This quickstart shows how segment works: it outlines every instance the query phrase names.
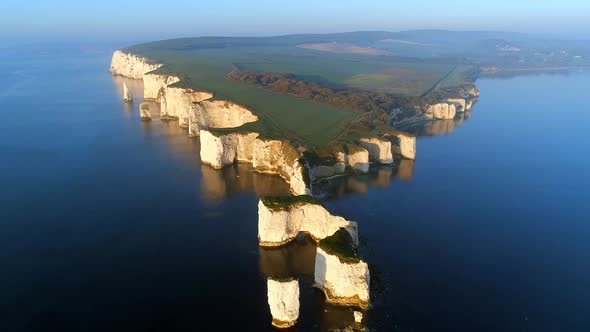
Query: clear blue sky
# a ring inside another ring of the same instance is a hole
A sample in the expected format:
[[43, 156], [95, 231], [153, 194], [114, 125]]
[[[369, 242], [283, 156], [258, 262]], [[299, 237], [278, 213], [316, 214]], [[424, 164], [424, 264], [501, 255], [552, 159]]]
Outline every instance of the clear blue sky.
[[85, 38], [100, 40], [148, 40], [187, 36], [214, 35], [270, 35], [306, 32], [330, 32], [364, 30], [397, 30], [434, 28], [460, 30], [505, 30], [525, 32], [558, 33], [564, 34], [576, 32], [580, 34], [590, 35], [590, 0], [403, 0], [299, 0], [295, 1], [181, 0], [77, 0], [0, 0], [0, 39], [51, 40], [77, 40]]

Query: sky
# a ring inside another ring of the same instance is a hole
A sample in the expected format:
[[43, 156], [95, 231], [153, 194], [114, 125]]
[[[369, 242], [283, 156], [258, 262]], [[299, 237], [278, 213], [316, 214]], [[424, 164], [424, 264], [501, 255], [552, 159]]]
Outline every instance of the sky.
[[403, 0], [299, 0], [295, 1], [181, 0], [83, 0], [0, 0], [0, 40], [41, 41], [91, 40], [104, 41], [144, 41], [180, 37], [203, 36], [262, 36], [294, 33], [359, 31], [364, 30], [381, 30], [394, 31], [414, 29], [491, 30], [590, 36], [590, 0]]

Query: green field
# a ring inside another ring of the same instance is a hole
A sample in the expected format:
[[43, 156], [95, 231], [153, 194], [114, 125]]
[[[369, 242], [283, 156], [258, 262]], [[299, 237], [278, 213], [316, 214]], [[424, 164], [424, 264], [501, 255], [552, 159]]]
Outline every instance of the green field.
[[339, 108], [290, 95], [276, 93], [228, 78], [227, 74], [235, 69], [295, 74], [300, 79], [314, 81], [331, 86], [374, 91], [385, 91], [404, 96], [418, 96], [432, 88], [437, 82], [451, 73], [457, 65], [445, 63], [428, 63], [420, 60], [400, 59], [396, 57], [332, 53], [298, 48], [296, 44], [309, 40], [304, 36], [294, 37], [286, 36], [287, 41], [280, 37], [264, 38], [197, 38], [170, 40], [137, 45], [125, 50], [165, 65], [155, 72], [165, 74], [180, 74], [184, 79], [176, 85], [213, 92], [216, 99], [227, 99], [252, 108], [261, 120], [257, 123], [247, 124], [243, 129], [259, 131], [265, 136], [286, 138], [300, 145], [315, 147], [328, 145], [337, 137], [342, 137], [347, 125], [363, 114], [347, 109]]

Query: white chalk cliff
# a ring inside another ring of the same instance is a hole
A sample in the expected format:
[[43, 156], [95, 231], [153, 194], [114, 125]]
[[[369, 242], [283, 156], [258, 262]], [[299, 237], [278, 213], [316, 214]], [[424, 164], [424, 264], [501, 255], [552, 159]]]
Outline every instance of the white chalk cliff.
[[412, 160], [416, 159], [416, 137], [412, 135], [403, 132], [399, 132], [396, 134], [391, 134], [390, 138], [392, 142], [392, 149], [394, 153], [404, 159], [408, 159]]
[[361, 138], [360, 145], [367, 149], [369, 156], [370, 161], [382, 164], [389, 164], [393, 163], [393, 159], [391, 141], [383, 138], [372, 137], [370, 138]]
[[272, 318], [272, 325], [279, 328], [287, 328], [295, 325], [299, 316], [299, 309], [300, 305], [299, 296], [300, 295], [299, 284], [296, 279], [283, 281], [279, 279], [268, 278], [267, 283], [267, 292], [268, 302]]
[[123, 98], [125, 102], [131, 102], [133, 101], [133, 97], [132, 94], [128, 88], [125, 82], [123, 84]]
[[251, 163], [255, 170], [261, 172], [266, 173], [277, 174], [290, 184], [291, 192], [296, 195], [308, 194], [309, 190], [304, 180], [304, 176], [303, 167], [299, 161], [299, 155], [295, 148], [288, 142], [281, 140], [260, 139], [258, 133], [217, 133], [207, 130], [200, 130], [200, 139], [201, 147], [200, 154], [202, 162], [218, 169], [222, 168], [235, 162], [240, 162]]
[[187, 125], [189, 129], [189, 135], [194, 136], [199, 134], [200, 129], [215, 128], [236, 128], [248, 123], [257, 121], [258, 117], [253, 114], [250, 110], [240, 105], [228, 101], [220, 100], [213, 100], [206, 98], [198, 102], [193, 102], [188, 113]]
[[177, 77], [172, 75], [165, 75], [149, 73], [145, 73], [143, 77], [144, 95], [144, 99], [148, 100], [152, 100], [159, 101], [159, 97], [167, 87], [181, 80]]
[[260, 246], [278, 246], [283, 245], [293, 240], [299, 232], [304, 232], [310, 235], [314, 240], [319, 241], [332, 235], [342, 228], [346, 229], [350, 235], [354, 246], [358, 245], [358, 226], [356, 222], [350, 221], [338, 216], [331, 215], [321, 204], [305, 202], [298, 202], [284, 203], [279, 208], [272, 205], [268, 206], [262, 198], [258, 205], [258, 235]]
[[367, 307], [369, 303], [369, 292], [370, 276], [367, 263], [361, 260], [357, 262], [343, 262], [337, 255], [333, 255], [328, 253], [318, 246], [316, 256], [315, 264], [314, 281], [316, 286], [324, 291], [326, 297], [326, 301], [334, 304], [356, 306], [363, 308]]
[[154, 70], [162, 66], [159, 64], [150, 63], [148, 59], [131, 54], [127, 53], [118, 50], [113, 53], [110, 69], [110, 72], [116, 75], [121, 75], [129, 78], [138, 79], [143, 79], [144, 74]]
[[355, 171], [366, 173], [369, 169], [369, 154], [368, 150], [360, 146], [352, 144], [346, 144], [346, 150], [341, 150], [336, 153], [337, 167], [338, 169], [343, 168], [350, 168]]
[[443, 102], [434, 104], [428, 105], [425, 115], [430, 118], [437, 119], [453, 119], [456, 114], [456, 109], [455, 104], [451, 103]]

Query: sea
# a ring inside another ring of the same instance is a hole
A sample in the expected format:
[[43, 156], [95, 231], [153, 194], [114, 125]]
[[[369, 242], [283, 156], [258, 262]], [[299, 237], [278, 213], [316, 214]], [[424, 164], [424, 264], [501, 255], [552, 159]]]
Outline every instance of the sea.
[[[25, 45], [0, 48], [0, 331], [273, 331], [267, 299], [266, 277], [273, 274], [299, 278], [301, 307], [299, 322], [291, 331], [327, 331], [345, 329], [354, 323], [353, 309], [326, 305], [323, 293], [313, 286], [315, 243], [302, 235], [291, 245], [273, 249], [259, 248], [257, 237], [257, 203], [260, 196], [288, 194], [288, 186], [277, 176], [256, 173], [247, 165], [236, 165], [218, 171], [200, 163], [198, 138], [192, 138], [174, 122], [160, 120], [157, 113], [150, 122], [140, 121], [141, 82], [125, 80], [136, 97], [133, 105], [122, 102], [122, 78], [109, 74], [110, 55], [117, 45]], [[315, 191], [329, 211], [359, 223], [360, 255], [369, 263], [371, 274], [371, 306], [364, 314], [362, 327], [369, 331], [590, 331], [590, 109], [587, 97], [590, 79], [588, 70], [563, 73], [543, 73], [497, 78], [480, 78], [476, 84], [482, 93], [471, 111], [454, 119], [430, 122], [407, 129], [418, 135], [416, 161], [403, 161], [391, 167], [372, 167], [370, 174], [345, 177], [322, 183]]]

